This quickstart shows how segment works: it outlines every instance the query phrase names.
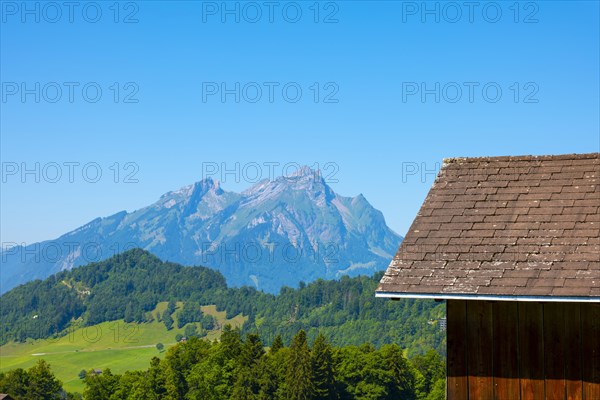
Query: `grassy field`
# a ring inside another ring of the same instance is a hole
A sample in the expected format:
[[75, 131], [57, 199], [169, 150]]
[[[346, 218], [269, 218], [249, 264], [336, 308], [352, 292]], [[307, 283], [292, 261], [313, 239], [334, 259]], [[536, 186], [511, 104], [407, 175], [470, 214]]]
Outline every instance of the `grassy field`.
[[[156, 321], [142, 324], [126, 323], [122, 320], [102, 323], [97, 325], [69, 330], [67, 335], [57, 339], [30, 340], [24, 343], [16, 343], [12, 342], [0, 347], [0, 372], [16, 368], [28, 368], [42, 358], [49, 362], [55, 374], [63, 383], [65, 390], [73, 392], [82, 392], [84, 386], [78, 375], [81, 370], [110, 368], [114, 373], [122, 373], [127, 370], [139, 370], [148, 368], [151, 357], [163, 357], [166, 351], [160, 352], [155, 347], [157, 343], [163, 343], [166, 349], [176, 343], [175, 336], [179, 333], [183, 334], [185, 327], [176, 329], [177, 310], [174, 314], [175, 326], [169, 332], [162, 322]], [[224, 312], [217, 312], [215, 306], [203, 306], [202, 311], [206, 314], [214, 316], [218, 322], [215, 330], [208, 332], [207, 339], [211, 340], [219, 337], [221, 327], [228, 323], [234, 326], [241, 326], [247, 318], [240, 315], [228, 320]], [[167, 302], [158, 304], [152, 314], [166, 310]], [[177, 303], [178, 310], [183, 303]]]

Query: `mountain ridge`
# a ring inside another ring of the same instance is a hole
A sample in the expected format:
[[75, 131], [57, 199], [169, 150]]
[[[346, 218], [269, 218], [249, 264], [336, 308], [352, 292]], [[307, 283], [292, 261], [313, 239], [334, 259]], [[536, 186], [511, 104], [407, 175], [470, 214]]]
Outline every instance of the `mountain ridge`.
[[153, 203], [132, 212], [120, 211], [110, 216], [95, 219], [56, 239], [2, 251], [2, 270], [0, 294], [31, 279], [44, 278], [59, 271], [102, 260], [130, 248], [142, 248], [150, 251], [163, 259], [187, 265], [206, 265], [222, 272], [231, 286], [251, 285], [275, 294], [283, 284], [294, 287], [301, 281], [309, 282], [318, 278], [332, 279], [344, 274], [371, 274], [386, 267], [402, 238], [387, 227], [382, 213], [371, 206], [364, 196], [346, 197], [335, 193], [318, 171], [304, 167], [289, 176], [259, 181], [240, 193], [223, 190], [219, 181], [208, 178], [166, 193]]

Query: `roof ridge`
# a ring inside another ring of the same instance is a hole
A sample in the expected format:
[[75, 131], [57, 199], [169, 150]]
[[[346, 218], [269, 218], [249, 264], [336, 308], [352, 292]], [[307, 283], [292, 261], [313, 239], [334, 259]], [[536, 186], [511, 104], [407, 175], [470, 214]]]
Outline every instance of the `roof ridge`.
[[443, 159], [444, 164], [473, 162], [490, 161], [523, 161], [546, 160], [570, 160], [593, 159], [600, 158], [600, 152], [596, 152], [592, 153], [577, 153], [554, 155], [530, 155], [508, 156], [495, 156], [473, 157], [452, 157]]

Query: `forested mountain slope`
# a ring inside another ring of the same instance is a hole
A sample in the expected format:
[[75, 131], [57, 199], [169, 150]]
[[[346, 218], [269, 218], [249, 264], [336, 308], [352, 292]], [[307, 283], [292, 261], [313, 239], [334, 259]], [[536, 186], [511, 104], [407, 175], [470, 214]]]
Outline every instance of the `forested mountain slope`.
[[203, 267], [187, 267], [163, 261], [144, 250], [134, 249], [106, 260], [56, 274], [42, 281], [36, 280], [15, 288], [1, 296], [0, 324], [1, 344], [13, 340], [22, 341], [28, 338], [44, 338], [63, 333], [71, 324], [88, 325], [121, 319], [130, 322], [144, 323], [152, 319], [151, 312], [159, 302], [168, 301], [204, 305], [215, 305], [230, 317], [243, 313], [248, 319], [242, 329], [242, 333], [259, 333], [266, 345], [270, 345], [278, 333], [288, 342], [300, 329], [304, 329], [311, 340], [320, 332], [326, 335], [334, 345], [358, 345], [368, 342], [378, 347], [384, 344], [395, 343], [408, 349], [409, 355], [423, 353], [429, 348], [434, 348], [444, 355], [444, 334], [435, 322], [444, 315], [444, 305], [433, 301], [413, 300], [392, 301], [373, 297], [381, 272], [371, 277], [345, 277], [332, 281], [318, 280], [295, 289], [283, 287], [278, 295], [268, 294], [249, 287], [229, 288], [220, 272]]

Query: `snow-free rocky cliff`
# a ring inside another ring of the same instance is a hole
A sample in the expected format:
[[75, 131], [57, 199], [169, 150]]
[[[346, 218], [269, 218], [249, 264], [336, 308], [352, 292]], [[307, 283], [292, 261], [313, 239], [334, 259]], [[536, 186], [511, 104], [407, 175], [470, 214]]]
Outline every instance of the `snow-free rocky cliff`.
[[250, 285], [269, 292], [278, 292], [283, 285], [296, 286], [301, 281], [309, 282], [318, 278], [336, 278], [344, 274], [352, 275], [369, 274], [386, 268], [402, 238], [387, 227], [382, 213], [371, 206], [364, 196], [344, 197], [337, 194], [328, 186], [318, 171], [303, 167], [295, 175], [259, 182], [240, 194], [223, 190], [217, 182], [209, 178], [175, 191], [166, 193], [154, 204], [130, 213], [124, 211], [105, 218], [98, 218], [85, 225], [54, 240], [33, 244], [26, 248], [13, 248], [2, 253], [1, 286], [2, 293], [19, 284], [38, 278], [44, 278], [59, 271], [107, 258], [119, 252], [135, 247], [143, 248], [166, 260], [188, 265], [204, 265], [221, 271], [231, 286]]

